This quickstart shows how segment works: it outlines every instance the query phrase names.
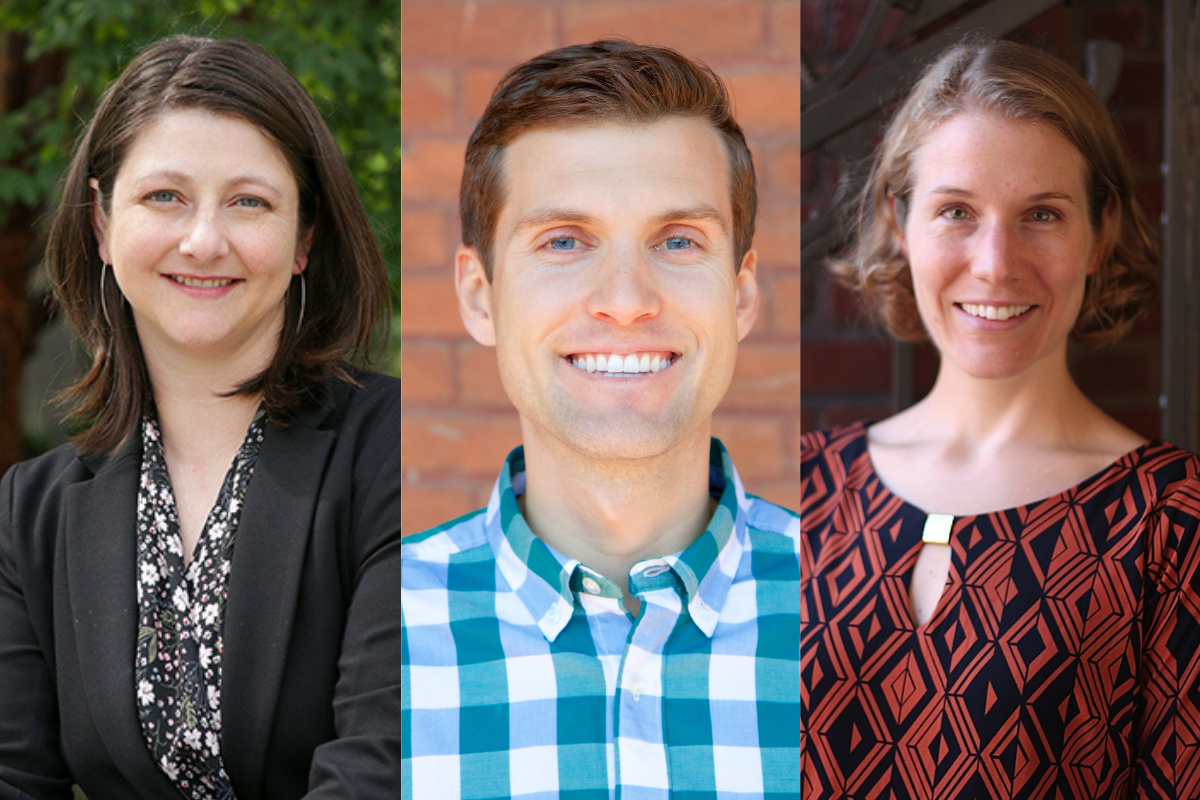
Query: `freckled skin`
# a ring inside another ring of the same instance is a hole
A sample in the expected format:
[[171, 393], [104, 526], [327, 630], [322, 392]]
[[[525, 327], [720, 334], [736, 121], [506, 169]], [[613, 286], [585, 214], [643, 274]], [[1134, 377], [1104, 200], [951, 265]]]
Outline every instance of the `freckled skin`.
[[[1002, 120], [994, 116], [970, 114], [953, 117], [932, 133], [914, 157], [916, 180], [901, 242], [910, 261], [919, 312], [943, 358], [943, 368], [957, 369], [977, 378], [1013, 377], [1047, 358], [1065, 364], [1067, 338], [1079, 314], [1088, 274], [1095, 268], [1096, 236], [1088, 216], [1084, 157], [1060, 132], [1048, 126]], [[1035, 304], [1022, 324], [1002, 333], [979, 330], [955, 303]], [[1031, 200], [1046, 191], [1062, 196]]]

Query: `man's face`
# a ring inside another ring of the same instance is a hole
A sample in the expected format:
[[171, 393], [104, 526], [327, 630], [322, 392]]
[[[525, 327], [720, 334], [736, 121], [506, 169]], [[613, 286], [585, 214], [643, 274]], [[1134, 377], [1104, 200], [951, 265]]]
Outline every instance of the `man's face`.
[[496, 346], [500, 375], [506, 392], [522, 416], [525, 434], [552, 438], [594, 459], [632, 459], [659, 456], [692, 435], [707, 435], [711, 414], [727, 389], [733, 373], [738, 341], [751, 330], [757, 311], [754, 251], [747, 252], [739, 272], [735, 272], [728, 159], [718, 134], [706, 121], [671, 117], [650, 125], [601, 124], [535, 129], [522, 134], [507, 147], [503, 170], [508, 194], [495, 231], [493, 279], [489, 287], [473, 250], [461, 248], [458, 260], [458, 286], [464, 322], [477, 341]]

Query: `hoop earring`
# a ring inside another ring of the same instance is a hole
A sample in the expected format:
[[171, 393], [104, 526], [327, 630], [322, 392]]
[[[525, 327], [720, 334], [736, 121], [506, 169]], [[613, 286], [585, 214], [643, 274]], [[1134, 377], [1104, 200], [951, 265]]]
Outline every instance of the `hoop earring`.
[[105, 293], [105, 279], [109, 266], [106, 262], [102, 267], [100, 283], [100, 301], [104, 318], [110, 329], [115, 329], [112, 323], [107, 307]]
[[296, 327], [296, 333], [299, 337], [302, 327], [306, 305], [306, 284], [303, 271], [299, 275], [301, 290], [301, 301], [299, 314]]

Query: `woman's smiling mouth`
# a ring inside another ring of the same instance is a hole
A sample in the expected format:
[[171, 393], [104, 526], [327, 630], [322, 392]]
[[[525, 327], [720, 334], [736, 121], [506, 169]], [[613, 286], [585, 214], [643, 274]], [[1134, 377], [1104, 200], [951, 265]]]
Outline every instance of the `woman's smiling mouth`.
[[1033, 305], [1008, 305], [1000, 306], [983, 304], [963, 303], [956, 303], [955, 305], [971, 316], [989, 320], [1004, 321], [1024, 314], [1036, 306]]

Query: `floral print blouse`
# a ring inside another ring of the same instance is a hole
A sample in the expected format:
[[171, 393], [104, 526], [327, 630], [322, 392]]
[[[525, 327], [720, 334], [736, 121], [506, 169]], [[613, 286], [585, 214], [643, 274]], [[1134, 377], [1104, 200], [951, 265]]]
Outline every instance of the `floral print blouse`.
[[227, 473], [217, 499], [208, 516], [190, 562], [185, 568], [176, 503], [167, 469], [159, 427], [155, 419], [147, 415], [142, 424], [143, 451], [138, 501], [137, 591], [139, 622], [135, 659], [136, 694], [141, 727], [152, 758], [186, 798], [194, 800], [233, 800], [234, 793], [220, 754], [222, 631], [231, 559], [243, 501], [263, 439], [266, 417], [260, 409]]

